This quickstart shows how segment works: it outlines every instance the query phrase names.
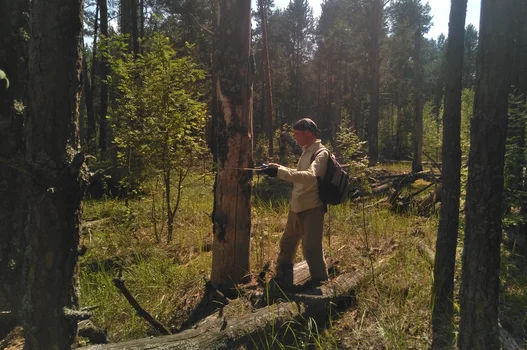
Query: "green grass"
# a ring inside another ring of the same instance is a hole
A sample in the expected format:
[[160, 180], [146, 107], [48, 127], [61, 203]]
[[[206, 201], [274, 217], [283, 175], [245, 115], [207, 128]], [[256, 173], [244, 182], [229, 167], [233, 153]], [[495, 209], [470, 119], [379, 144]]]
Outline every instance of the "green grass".
[[[156, 242], [152, 221], [153, 216], [161, 224], [161, 194], [153, 181], [146, 186], [145, 195], [128, 201], [109, 199], [99, 201], [89, 200], [84, 203], [84, 221], [103, 220], [84, 231], [81, 243], [88, 247], [88, 252], [80, 260], [81, 306], [99, 306], [94, 312], [93, 322], [106, 329], [112, 341], [121, 341], [157, 334], [144, 320], [139, 317], [113, 284], [112, 280], [121, 273], [126, 285], [142, 306], [156, 318], [170, 327], [177, 329], [201, 299], [210, 272], [212, 253], [199, 250], [204, 238], [211, 236], [212, 224], [210, 219], [213, 197], [213, 177], [193, 176], [186, 182], [180, 209], [177, 215], [173, 242], [165, 241], [166, 232], [162, 233], [160, 243]], [[321, 349], [354, 348], [419, 349], [428, 348], [431, 343], [431, 328], [430, 323], [432, 270], [417, 250], [417, 242], [423, 239], [430, 248], [434, 249], [438, 219], [436, 214], [426, 218], [417, 216], [414, 209], [401, 215], [393, 213], [386, 202], [378, 203], [379, 198], [358, 200], [331, 208], [325, 219], [324, 249], [328, 256], [338, 261], [342, 273], [352, 273], [369, 269], [373, 261], [395, 254], [387, 271], [357, 290], [357, 305], [346, 310], [332, 311], [340, 313], [325, 325], [320, 325], [311, 320], [289, 323], [286, 334], [272, 330], [254, 337], [253, 346], [263, 349]], [[274, 261], [278, 253], [278, 243], [286, 222], [291, 187], [275, 179], [255, 177], [252, 213], [251, 268], [257, 274], [265, 263]], [[527, 320], [527, 278], [523, 272], [527, 264], [517, 252], [504, 248], [502, 256], [502, 323], [515, 337], [525, 337]], [[251, 304], [241, 297], [230, 304], [236, 305], [233, 316], [251, 311]], [[425, 183], [416, 183], [411, 192], [423, 187]], [[456, 286], [459, 282], [460, 264], [457, 264]], [[302, 261], [300, 248], [296, 260]], [[152, 216], [152, 203], [156, 209]], [[460, 262], [461, 243], [458, 256]]]

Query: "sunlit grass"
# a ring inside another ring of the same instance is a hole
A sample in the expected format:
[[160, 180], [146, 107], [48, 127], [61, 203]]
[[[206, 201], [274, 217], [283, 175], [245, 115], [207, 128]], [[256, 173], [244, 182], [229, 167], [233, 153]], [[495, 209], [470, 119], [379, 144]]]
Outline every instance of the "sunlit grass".
[[[188, 180], [182, 198], [181, 209], [177, 216], [173, 242], [167, 243], [163, 238], [160, 243], [156, 242], [152, 221], [152, 204], [161, 209], [161, 196], [147, 191], [141, 196], [127, 201], [112, 199], [85, 202], [84, 218], [89, 221], [105, 219], [84, 232], [81, 242], [88, 247], [88, 253], [81, 258], [81, 302], [83, 306], [100, 306], [94, 312], [93, 322], [106, 329], [113, 342], [157, 334], [146, 322], [139, 317], [111, 281], [121, 273], [126, 285], [142, 306], [157, 319], [174, 329], [178, 328], [203, 295], [205, 281], [209, 278], [212, 253], [200, 251], [203, 239], [212, 236], [211, 218], [213, 195], [213, 179], [196, 176]], [[338, 260], [341, 273], [353, 273], [370, 269], [371, 264], [381, 258], [396, 254], [387, 271], [359, 289], [356, 296], [357, 306], [341, 311], [336, 318], [324, 325], [307, 320], [286, 325], [286, 335], [273, 329], [252, 338], [253, 346], [264, 349], [321, 349], [354, 348], [420, 349], [429, 347], [431, 340], [431, 328], [430, 324], [432, 271], [429, 265], [417, 251], [416, 242], [423, 241], [434, 249], [437, 230], [437, 214], [427, 217], [418, 217], [414, 208], [403, 214], [392, 213], [388, 202], [379, 202], [379, 198], [366, 198], [330, 208], [325, 220], [324, 251], [329, 259]], [[257, 274], [267, 262], [273, 263], [278, 253], [278, 243], [284, 229], [289, 208], [290, 187], [275, 179], [255, 177], [252, 210], [251, 255], [252, 273]], [[504, 286], [508, 293], [505, 299], [510, 305], [524, 301], [525, 291], [521, 273], [510, 266], [506, 268], [509, 283]], [[251, 304], [241, 298], [232, 302], [234, 315], [250, 312]], [[524, 328], [525, 320], [522, 308], [513, 318]], [[411, 191], [421, 188], [426, 183], [417, 183]], [[295, 261], [302, 261], [301, 248]], [[157, 213], [158, 224], [163, 218]]]

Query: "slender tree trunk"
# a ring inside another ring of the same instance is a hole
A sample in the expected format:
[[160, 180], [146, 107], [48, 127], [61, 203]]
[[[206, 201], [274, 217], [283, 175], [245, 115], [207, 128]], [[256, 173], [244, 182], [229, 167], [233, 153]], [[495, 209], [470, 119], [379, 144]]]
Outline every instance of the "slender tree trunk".
[[317, 122], [320, 122], [320, 115], [321, 95], [322, 88], [321, 85], [321, 81], [322, 61], [322, 53], [319, 52], [318, 66], [317, 71], [317, 118]]
[[461, 152], [460, 140], [462, 83], [464, 48], [464, 30], [467, 4], [467, 0], [451, 0], [447, 53], [445, 103], [443, 115], [442, 184], [442, 197], [434, 267], [434, 307], [432, 316], [433, 338], [432, 348], [437, 349], [449, 348], [453, 346], [454, 336], [452, 327], [453, 321], [453, 298], [454, 278], [459, 219]]
[[[140, 38], [143, 39], [145, 34], [144, 32], [145, 28], [145, 19], [144, 4], [144, 0], [140, 0]], [[141, 47], [141, 51], [142, 53], [142, 49]]]
[[171, 173], [170, 169], [166, 169], [164, 173], [165, 196], [166, 205], [167, 211], [167, 244], [172, 241], [173, 229], [174, 219], [173, 221], [171, 202]]
[[266, 108], [267, 114], [267, 135], [269, 143], [269, 156], [272, 157], [273, 155], [273, 100], [272, 96], [271, 73], [271, 68], [269, 58], [268, 42], [267, 31], [267, 21], [265, 0], [259, 0], [261, 9], [261, 15], [262, 29], [264, 52], [264, 61], [265, 71], [266, 99], [267, 104]]
[[87, 59], [83, 58], [83, 89], [85, 97], [85, 101], [87, 117], [87, 133], [86, 138], [87, 146], [91, 146], [94, 140], [96, 127], [94, 106], [93, 89], [92, 81], [89, 74], [86, 60]]
[[96, 89], [95, 88], [98, 61], [97, 56], [97, 48], [98, 26], [99, 7], [99, 3], [97, 1], [96, 6], [94, 29], [94, 37], [93, 46], [92, 67], [91, 76], [90, 78], [86, 72], [85, 84], [90, 84], [89, 90], [90, 96], [86, 95], [86, 104], [88, 117], [87, 124], [87, 130], [86, 143], [88, 147], [87, 149], [91, 151], [95, 150], [97, 145], [96, 140], [96, 114], [94, 108], [94, 98], [93, 93]]
[[120, 0], [120, 25], [121, 33], [129, 36], [128, 43], [128, 48], [129, 52], [132, 52], [133, 48], [132, 22], [131, 7], [132, 7], [131, 0]]
[[395, 159], [399, 159], [401, 158], [402, 150], [402, 129], [403, 109], [401, 99], [401, 93], [399, 90], [396, 94], [397, 106], [396, 110], [397, 110], [395, 130], [395, 136], [396, 140], [395, 141]]
[[[5, 91], [5, 80], [0, 81], [0, 155], [12, 159], [18, 158], [24, 153], [23, 130], [23, 124], [26, 114], [24, 109], [27, 105], [27, 61], [28, 57], [27, 48], [27, 42], [23, 35], [29, 31], [29, 26], [27, 14], [30, 7], [29, 0], [18, 1], [0, 1], [0, 57], [0, 69], [4, 71], [10, 81], [10, 87]], [[0, 161], [0, 311], [11, 311], [10, 315], [0, 313], [0, 340], [15, 324], [20, 323], [19, 314], [21, 303], [23, 250], [25, 246], [23, 232], [24, 211], [20, 201], [20, 189], [23, 185], [24, 178], [21, 173]], [[21, 109], [15, 108], [15, 101], [19, 101], [25, 107]]]
[[378, 159], [378, 128], [380, 108], [379, 107], [380, 71], [380, 38], [382, 26], [382, 16], [383, 6], [381, 0], [374, 0], [373, 5], [373, 12], [371, 49], [370, 50], [371, 64], [370, 68], [371, 72], [370, 93], [370, 111], [368, 123], [368, 150], [369, 166], [376, 166]]
[[252, 173], [233, 169], [253, 166], [252, 119], [253, 69], [251, 55], [251, 6], [250, 1], [218, 0], [216, 33], [215, 40], [216, 49], [213, 68], [216, 75], [215, 91], [217, 102], [213, 112], [217, 115], [217, 124], [218, 169], [214, 188], [215, 194], [213, 216], [214, 246], [211, 279], [213, 285], [222, 289], [226, 289], [245, 279], [250, 270], [249, 259], [251, 220], [251, 189]]
[[130, 0], [130, 6], [131, 16], [130, 15], [131, 22], [132, 42], [133, 52], [136, 58], [140, 51], [139, 44], [139, 30], [138, 25], [139, 27], [138, 14], [138, 5], [137, 0]]
[[[342, 100], [343, 88], [342, 77], [339, 77], [337, 81], [336, 97], [335, 106], [335, 117], [332, 124], [332, 134], [333, 148], [337, 157], [341, 156], [340, 155], [340, 150], [337, 139], [339, 130], [340, 130], [340, 126], [342, 118]], [[339, 67], [338, 71], [342, 73], [342, 62], [339, 62]]]
[[509, 1], [483, 0], [481, 5], [480, 32], [477, 60], [477, 78], [474, 103], [474, 112], [471, 122], [471, 146], [469, 156], [469, 172], [467, 184], [466, 207], [466, 220], [460, 298], [461, 316], [458, 343], [459, 349], [500, 349], [498, 321], [500, 246], [502, 234], [501, 217], [502, 212], [504, 156], [507, 126], [508, 86], [510, 60], [507, 44], [510, 33], [507, 29], [508, 18], [511, 14]]
[[422, 153], [423, 131], [423, 107], [422, 84], [422, 74], [421, 51], [422, 39], [421, 24], [418, 22], [414, 37], [414, 50], [413, 54], [414, 66], [414, 121], [413, 144], [413, 151], [412, 172], [418, 172], [422, 171]]
[[30, 103], [25, 127], [26, 149], [26, 160], [38, 169], [27, 180], [23, 196], [27, 204], [26, 228], [27, 244], [24, 269], [24, 298], [23, 321], [25, 337], [25, 349], [69, 349], [75, 346], [78, 319], [66, 310], [78, 310], [78, 295], [77, 266], [81, 204], [84, 186], [82, 167], [85, 154], [79, 153], [78, 116], [82, 68], [83, 0], [32, 0], [31, 35], [29, 58], [29, 93]]
[[[100, 90], [101, 96], [100, 102], [99, 125], [99, 149], [103, 157], [106, 153], [108, 148], [108, 123], [107, 119], [108, 105], [108, 85], [105, 81], [107, 76], [109, 73], [109, 66], [107, 61], [103, 58], [100, 65], [100, 74], [101, 86]], [[99, 0], [100, 16], [100, 20], [101, 38], [108, 38], [108, 23], [107, 0]]]

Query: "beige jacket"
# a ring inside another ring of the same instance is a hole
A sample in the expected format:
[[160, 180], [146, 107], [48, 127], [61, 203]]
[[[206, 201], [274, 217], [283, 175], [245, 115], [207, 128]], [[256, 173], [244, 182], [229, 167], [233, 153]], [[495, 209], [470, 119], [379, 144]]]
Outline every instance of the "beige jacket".
[[319, 149], [324, 147], [319, 139], [308, 148], [303, 147], [303, 152], [298, 162], [296, 171], [295, 169], [279, 166], [277, 178], [294, 183], [293, 187], [290, 210], [297, 213], [323, 205], [319, 197], [318, 190], [317, 176], [322, 178], [325, 173], [329, 155], [329, 151], [323, 151], [319, 153], [313, 162], [311, 162], [312, 155]]

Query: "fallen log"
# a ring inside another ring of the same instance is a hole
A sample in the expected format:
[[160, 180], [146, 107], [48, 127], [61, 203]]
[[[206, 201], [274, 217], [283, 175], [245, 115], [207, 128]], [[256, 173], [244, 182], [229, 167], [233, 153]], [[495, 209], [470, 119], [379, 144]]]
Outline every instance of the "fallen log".
[[253, 313], [235, 317], [229, 319], [223, 315], [223, 311], [208, 317], [196, 328], [176, 334], [151, 338], [140, 339], [126, 342], [106, 345], [90, 346], [86, 350], [132, 349], [136, 350], [157, 349], [231, 349], [242, 345], [251, 343], [261, 335], [274, 336], [278, 333], [280, 329], [291, 327], [292, 323], [300, 323], [310, 318], [321, 319], [327, 319], [329, 307], [333, 303], [345, 301], [353, 301], [355, 290], [388, 267], [391, 258], [386, 258], [377, 262], [374, 266], [374, 273], [370, 270], [340, 275], [333, 281], [320, 287], [307, 290], [301, 294], [289, 295], [290, 302], [270, 305], [260, 309]]
[[437, 186], [434, 191], [430, 193], [427, 197], [420, 201], [417, 206], [418, 210], [419, 215], [429, 215], [432, 209], [433, 207], [434, 209], [435, 204], [441, 201], [442, 187], [443, 186]]
[[188, 330], [178, 334], [169, 335], [152, 338], [146, 338], [113, 344], [89, 346], [87, 350], [108, 350], [115, 349], [124, 350], [169, 349], [231, 349], [251, 342], [251, 337], [260, 332], [271, 331], [272, 328], [280, 328], [283, 324], [293, 320], [298, 319], [305, 310], [302, 305], [298, 305], [292, 302], [287, 303], [278, 304], [263, 308], [253, 313], [241, 316], [235, 319], [217, 318], [204, 323], [202, 327], [195, 329]]
[[[305, 260], [294, 265], [293, 270], [293, 284], [300, 287], [309, 283], [311, 279], [311, 275], [310, 274], [308, 265]], [[338, 261], [329, 260], [326, 265], [327, 265], [327, 269], [330, 276], [335, 274], [335, 270], [338, 264]]]

